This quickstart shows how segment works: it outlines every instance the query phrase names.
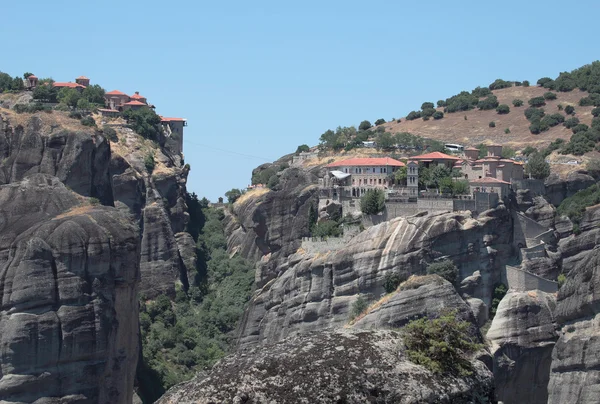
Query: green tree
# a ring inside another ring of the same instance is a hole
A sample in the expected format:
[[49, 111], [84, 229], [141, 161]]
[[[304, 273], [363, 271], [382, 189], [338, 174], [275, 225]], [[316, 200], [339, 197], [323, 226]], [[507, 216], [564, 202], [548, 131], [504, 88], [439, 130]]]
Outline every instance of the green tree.
[[159, 116], [150, 108], [146, 107], [135, 110], [131, 109], [126, 110], [123, 114], [124, 117], [135, 132], [147, 139], [154, 140], [154, 141], [158, 140], [161, 130], [160, 126], [161, 120]]
[[450, 260], [447, 259], [442, 261], [430, 263], [427, 267], [427, 274], [435, 274], [440, 276], [448, 281], [454, 285], [456, 281], [458, 276], [458, 269], [454, 263]]
[[544, 156], [539, 153], [535, 153], [530, 155], [527, 163], [525, 167], [526, 173], [530, 175], [536, 179], [543, 179], [547, 178], [550, 174], [550, 166], [545, 160]]
[[33, 73], [27, 72], [23, 74], [23, 78], [26, 80], [27, 79], [31, 76], [33, 75]]
[[472, 375], [473, 369], [469, 359], [472, 353], [482, 348], [472, 333], [472, 326], [469, 322], [461, 320], [458, 316], [457, 311], [446, 311], [437, 318], [430, 319], [425, 317], [410, 321], [403, 330], [403, 340], [408, 358], [413, 362], [420, 365], [437, 374], [450, 374], [464, 376]]
[[391, 150], [395, 148], [395, 144], [394, 137], [388, 132], [380, 132], [377, 136], [376, 141], [378, 149], [379, 148], [387, 151]]
[[375, 125], [378, 126], [383, 124], [386, 123], [386, 120], [382, 118], [375, 120]]
[[75, 89], [66, 87], [59, 90], [57, 98], [59, 102], [71, 107], [75, 108], [77, 105], [77, 103], [81, 97], [80, 93]]
[[236, 202], [243, 194], [244, 192], [241, 190], [236, 188], [232, 188], [232, 189], [226, 192], [225, 195], [228, 201], [228, 203], [232, 204]]
[[144, 165], [147, 171], [151, 174], [153, 171], [156, 165], [153, 152], [149, 152], [145, 155], [144, 160]]
[[350, 319], [352, 320], [362, 314], [368, 307], [368, 301], [361, 295], [359, 295], [359, 296], [353, 303], [351, 307], [350, 314]]
[[432, 109], [434, 109], [434, 104], [431, 102], [423, 102], [421, 106], [421, 110]]
[[419, 111], [412, 111], [406, 116], [406, 120], [413, 120], [417, 119], [421, 117], [421, 112]]
[[496, 96], [492, 95], [491, 95], [486, 98], [485, 99], [478, 102], [477, 107], [481, 110], [492, 110], [498, 107], [499, 103]]
[[398, 184], [403, 185], [405, 186], [407, 182], [407, 168], [408, 167], [404, 166], [398, 169], [394, 174], [394, 179]]
[[507, 287], [503, 284], [499, 284], [494, 288], [492, 303], [490, 307], [490, 318], [494, 317], [497, 311], [497, 308], [501, 300], [503, 299], [507, 292]]
[[514, 99], [512, 102], [513, 106], [515, 107], [519, 107], [523, 105], [523, 100], [519, 99]]
[[497, 113], [500, 114], [507, 114], [511, 111], [510, 110], [509, 106], [505, 104], [500, 104], [496, 109]]
[[371, 121], [365, 120], [361, 122], [359, 126], [359, 130], [367, 130], [371, 128], [372, 126], [370, 122]]
[[567, 105], [565, 108], [565, 113], [569, 115], [571, 115], [575, 113], [575, 108], [571, 105]]
[[523, 82], [523, 86], [525, 87], [529, 87], [530, 86], [530, 82], [528, 80], [524, 80]]
[[439, 111], [437, 111], [433, 113], [432, 117], [436, 120], [442, 119], [444, 116], [443, 112]]
[[546, 100], [555, 100], [557, 97], [555, 93], [551, 92], [547, 92], [543, 94], [543, 98]]
[[305, 144], [298, 146], [296, 150], [295, 154], [298, 155], [302, 152], [309, 152], [310, 150], [309, 146]]
[[491, 128], [495, 128], [496, 125], [494, 121], [490, 121], [488, 126]]
[[566, 128], [571, 129], [578, 125], [579, 125], [580, 122], [578, 118], [576, 117], [571, 117], [573, 118], [566, 119], [564, 123], [563, 124]]
[[57, 88], [50, 85], [43, 85], [39, 80], [37, 85], [32, 93], [32, 97], [34, 100], [52, 103], [57, 102], [58, 90]]
[[383, 285], [386, 293], [391, 293], [395, 291], [400, 284], [408, 279], [408, 275], [404, 273], [401, 273], [397, 271], [389, 271], [385, 273]]
[[82, 97], [86, 99], [93, 104], [103, 105], [105, 101], [104, 97], [105, 95], [105, 90], [101, 86], [97, 85], [90, 85], [84, 89], [82, 93]]
[[491, 90], [495, 90], [505, 88], [512, 87], [512, 82], [501, 80], [503, 79], [498, 79], [489, 85], [489, 89]]
[[91, 106], [88, 100], [84, 98], [80, 98], [77, 102], [76, 107], [80, 110], [89, 110]]
[[370, 189], [363, 194], [360, 199], [361, 210], [364, 214], [369, 215], [374, 215], [379, 213], [383, 211], [385, 207], [385, 195], [383, 190], [377, 189]]
[[594, 158], [587, 161], [586, 165], [586, 169], [590, 175], [597, 179], [600, 179], [600, 158]]
[[531, 146], [527, 146], [526, 148], [522, 150], [522, 154], [526, 156], [528, 156], [534, 153], [536, 153], [538, 152], [537, 148]]
[[117, 132], [112, 128], [108, 126], [103, 126], [102, 131], [104, 136], [109, 140], [113, 142], [117, 142], [118, 140]]
[[536, 97], [529, 99], [528, 104], [533, 107], [540, 107], [545, 105], [545, 101], [544, 97]]

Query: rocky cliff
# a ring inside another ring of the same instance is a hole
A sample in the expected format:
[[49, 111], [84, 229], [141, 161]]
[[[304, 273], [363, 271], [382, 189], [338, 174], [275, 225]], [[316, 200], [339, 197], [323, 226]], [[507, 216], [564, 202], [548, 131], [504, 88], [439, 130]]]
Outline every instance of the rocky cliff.
[[[189, 168], [183, 165], [182, 156], [167, 149], [168, 139], [146, 140], [126, 127], [117, 127], [119, 141], [112, 143], [104, 138], [101, 131], [84, 126], [59, 114], [14, 115], [9, 112], [0, 117], [0, 295], [2, 303], [0, 315], [0, 399], [15, 402], [55, 399], [70, 402], [130, 403], [132, 399], [135, 370], [138, 357], [138, 292], [149, 298], [164, 293], [174, 295], [176, 282], [188, 286], [187, 273], [195, 271], [195, 252], [185, 227], [188, 219], [185, 201], [185, 183]], [[151, 172], [143, 160], [151, 155], [156, 163]]]
[[289, 338], [276, 344], [246, 351], [227, 357], [220, 362], [207, 375], [199, 375], [191, 381], [177, 386], [165, 394], [157, 403], [162, 404], [189, 403], [291, 403], [432, 403], [484, 403], [493, 401], [493, 381], [491, 373], [481, 361], [472, 359], [474, 373], [467, 377], [458, 377], [447, 374], [437, 375], [409, 361], [402, 347], [400, 333], [392, 331], [337, 330]]
[[579, 261], [576, 266], [568, 273], [566, 282], [559, 291], [557, 305], [555, 312], [556, 320], [561, 327], [558, 340], [552, 354], [552, 362], [550, 380], [548, 387], [549, 398], [547, 402], [551, 404], [566, 403], [597, 403], [600, 396], [600, 343], [600, 249], [597, 245]]
[[139, 244], [136, 228], [114, 208], [90, 204], [88, 200], [69, 190], [55, 177], [44, 174], [32, 174], [21, 181], [0, 186], [0, 297], [1, 301], [0, 324], [0, 399], [12, 402], [32, 402], [45, 399], [56, 399], [63, 403], [97, 402], [102, 403], [130, 403], [132, 398], [138, 338], [137, 285], [139, 278]]
[[240, 346], [272, 343], [293, 334], [342, 326], [348, 319], [350, 306], [361, 294], [374, 301], [384, 294], [383, 281], [386, 273], [397, 272], [402, 275], [424, 274], [427, 263], [443, 257], [453, 260], [460, 268], [460, 279], [474, 276], [477, 287], [469, 288], [463, 293], [489, 307], [494, 286], [501, 281], [502, 262], [511, 254], [510, 216], [502, 205], [498, 210], [490, 211], [476, 219], [468, 213], [457, 213], [399, 218], [372, 227], [352, 238], [343, 248], [324, 253], [307, 254], [301, 250], [289, 256], [286, 262], [277, 266], [278, 277], [266, 281], [253, 297], [241, 327]]

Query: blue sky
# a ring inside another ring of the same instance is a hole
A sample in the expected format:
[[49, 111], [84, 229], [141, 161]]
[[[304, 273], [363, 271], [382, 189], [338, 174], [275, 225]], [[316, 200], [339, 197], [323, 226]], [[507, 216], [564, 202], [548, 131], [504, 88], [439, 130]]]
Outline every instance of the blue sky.
[[0, 70], [17, 76], [26, 71], [65, 82], [84, 74], [108, 91], [116, 89], [129, 93], [138, 91], [156, 105], [158, 114], [188, 118], [184, 142], [185, 161], [192, 166], [187, 189], [214, 200], [229, 189], [248, 185], [253, 167], [294, 151], [299, 144], [317, 145], [320, 133], [337, 126], [357, 125], [364, 119], [402, 117], [425, 101], [434, 101], [497, 79], [534, 81], [589, 63], [600, 57], [596, 28], [600, 5], [598, 1], [519, 1], [489, 2], [477, 1], [445, 2], [355, 1], [147, 1], [107, 2], [29, 0], [26, 5], [15, 1], [2, 3]]

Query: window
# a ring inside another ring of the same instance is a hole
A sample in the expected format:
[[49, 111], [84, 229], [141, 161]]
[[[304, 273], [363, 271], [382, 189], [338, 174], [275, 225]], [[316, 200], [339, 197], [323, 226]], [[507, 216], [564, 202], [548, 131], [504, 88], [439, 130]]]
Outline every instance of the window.
[[379, 178], [379, 181], [378, 181], [380, 185], [382, 184], [382, 180], [383, 179]]

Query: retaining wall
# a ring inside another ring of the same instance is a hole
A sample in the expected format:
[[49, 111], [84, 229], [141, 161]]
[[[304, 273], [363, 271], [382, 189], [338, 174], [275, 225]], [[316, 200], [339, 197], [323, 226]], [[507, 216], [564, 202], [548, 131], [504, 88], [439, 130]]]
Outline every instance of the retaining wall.
[[540, 290], [547, 293], [555, 293], [558, 289], [558, 283], [553, 281], [548, 280], [526, 271], [519, 268], [507, 265], [505, 271], [503, 274], [503, 282], [512, 290], [519, 291]]

